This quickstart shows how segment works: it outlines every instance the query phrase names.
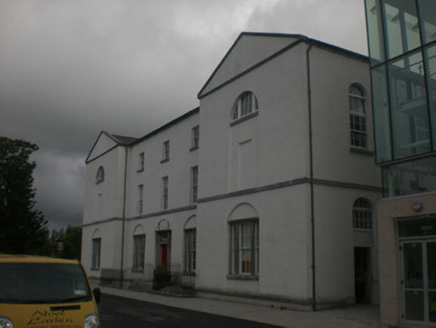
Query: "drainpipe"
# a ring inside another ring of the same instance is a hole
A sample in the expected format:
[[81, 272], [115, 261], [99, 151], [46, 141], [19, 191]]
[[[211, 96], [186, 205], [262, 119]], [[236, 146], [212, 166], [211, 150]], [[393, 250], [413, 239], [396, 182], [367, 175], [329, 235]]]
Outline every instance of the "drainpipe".
[[311, 87], [310, 60], [309, 54], [312, 47], [312, 43], [309, 39], [309, 46], [306, 51], [307, 82], [308, 104], [309, 133], [309, 150], [310, 172], [310, 200], [311, 222], [312, 262], [312, 308], [315, 313], [317, 311], [316, 268], [315, 227], [314, 200], [314, 186], [313, 153], [313, 147], [312, 124], [312, 110]]
[[125, 227], [126, 205], [126, 200], [127, 178], [127, 174], [128, 152], [128, 148], [129, 147], [125, 146], [125, 165], [124, 178], [123, 193], [123, 197], [122, 218], [122, 232], [121, 249], [121, 253], [120, 274], [120, 289], [122, 289], [123, 285], [123, 277], [124, 255], [124, 243]]

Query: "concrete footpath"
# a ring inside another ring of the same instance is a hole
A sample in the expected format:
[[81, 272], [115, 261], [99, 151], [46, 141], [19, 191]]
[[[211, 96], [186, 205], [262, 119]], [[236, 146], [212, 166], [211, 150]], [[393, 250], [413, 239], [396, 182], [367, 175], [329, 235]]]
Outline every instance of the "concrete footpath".
[[103, 294], [107, 294], [174, 307], [230, 317], [246, 320], [260, 322], [276, 326], [285, 327], [298, 327], [349, 328], [374, 327], [386, 327], [379, 322], [379, 308], [375, 306], [365, 305], [361, 305], [340, 309], [326, 310], [315, 312], [302, 312], [256, 305], [198, 297], [187, 298], [159, 295], [146, 292], [140, 292], [99, 286]]

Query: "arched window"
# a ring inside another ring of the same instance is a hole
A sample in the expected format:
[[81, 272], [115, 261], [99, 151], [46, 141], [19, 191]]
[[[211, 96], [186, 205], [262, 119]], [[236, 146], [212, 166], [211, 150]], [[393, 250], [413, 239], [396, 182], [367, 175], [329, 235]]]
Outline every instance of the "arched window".
[[230, 276], [249, 276], [257, 278], [259, 274], [259, 216], [257, 210], [251, 205], [247, 203], [243, 203], [235, 207], [228, 218], [230, 237], [230, 263], [229, 272]]
[[363, 148], [367, 148], [367, 118], [365, 106], [365, 92], [359, 85], [354, 84], [349, 88], [350, 131], [350, 140], [351, 146], [356, 147]]
[[100, 166], [97, 171], [96, 179], [96, 183], [100, 183], [104, 181], [104, 177], [105, 175], [103, 166]]
[[184, 228], [184, 272], [187, 274], [193, 274], [196, 270], [196, 237], [197, 239], [196, 232], [196, 216], [192, 216], [186, 221]]
[[359, 198], [354, 202], [353, 207], [353, 228], [361, 230], [372, 230], [373, 226], [372, 221], [372, 208], [371, 204], [368, 200], [363, 198]]
[[257, 100], [255, 96], [252, 92], [247, 91], [247, 92], [242, 93], [238, 98], [235, 103], [232, 112], [232, 117], [233, 121], [237, 120], [245, 116], [258, 111], [258, 104]]
[[144, 271], [145, 249], [145, 234], [144, 229], [141, 225], [137, 225], [135, 229], [133, 235], [134, 240], [133, 265], [133, 271], [139, 272], [143, 272]]

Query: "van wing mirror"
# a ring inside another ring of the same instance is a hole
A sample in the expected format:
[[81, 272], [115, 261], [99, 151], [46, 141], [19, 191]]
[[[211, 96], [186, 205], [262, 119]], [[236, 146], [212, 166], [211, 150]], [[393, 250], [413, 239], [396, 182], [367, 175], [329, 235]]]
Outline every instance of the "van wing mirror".
[[99, 303], [101, 298], [101, 292], [100, 288], [97, 288], [93, 289], [93, 291], [94, 297], [97, 303]]

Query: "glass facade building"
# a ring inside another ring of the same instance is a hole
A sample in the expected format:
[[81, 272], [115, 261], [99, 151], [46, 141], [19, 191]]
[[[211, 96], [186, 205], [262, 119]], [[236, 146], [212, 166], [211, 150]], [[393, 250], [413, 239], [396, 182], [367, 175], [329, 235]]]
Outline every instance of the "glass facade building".
[[436, 327], [436, 0], [365, 0], [371, 71], [376, 159], [376, 164], [382, 168], [383, 177], [384, 199], [377, 204], [377, 221], [379, 252], [380, 291], [380, 302], [381, 320], [386, 326], [413, 325], [419, 324], [428, 327]]
[[366, 12], [372, 83], [376, 155], [376, 162], [383, 170], [384, 197], [391, 197], [436, 191], [436, 0], [366, 0]]

